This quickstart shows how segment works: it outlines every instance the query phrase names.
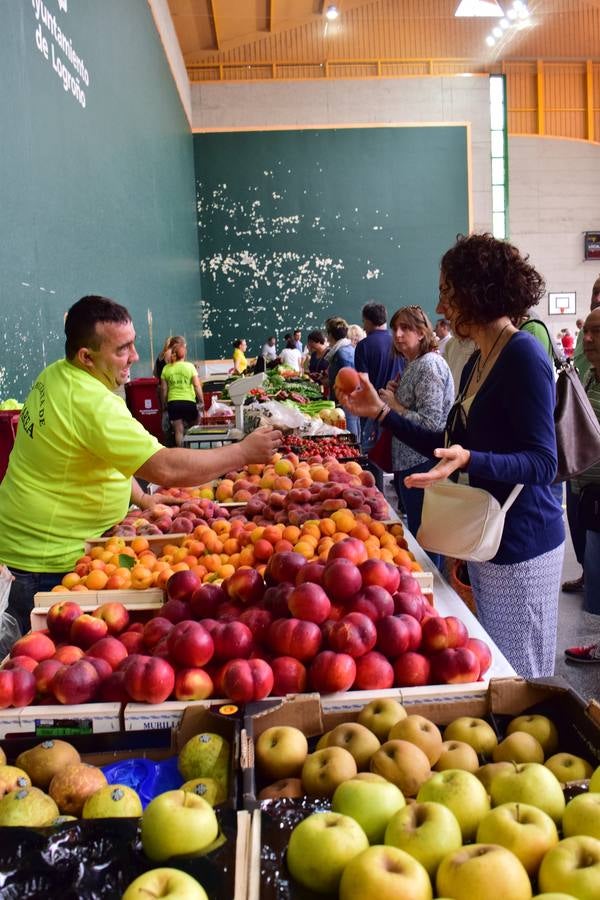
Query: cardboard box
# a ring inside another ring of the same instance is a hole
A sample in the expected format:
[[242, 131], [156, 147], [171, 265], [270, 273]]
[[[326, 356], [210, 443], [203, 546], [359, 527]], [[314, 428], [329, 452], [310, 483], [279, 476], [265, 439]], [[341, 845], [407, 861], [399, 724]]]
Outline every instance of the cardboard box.
[[88, 591], [83, 592], [61, 591], [37, 592], [34, 596], [34, 609], [44, 610], [44, 615], [52, 605], [58, 602], [67, 600], [76, 602], [87, 607], [96, 607], [109, 602], [120, 602], [129, 608], [147, 604], [162, 605], [164, 601], [164, 591], [159, 588], [150, 588], [142, 590], [127, 589]]
[[[491, 679], [486, 689], [471, 692], [416, 697], [408, 692], [396, 691], [397, 698], [407, 706], [410, 713], [422, 715], [442, 727], [459, 716], [485, 717], [502, 737], [509, 719], [526, 711], [534, 710], [551, 718], [559, 729], [559, 750], [585, 757], [595, 766], [600, 765], [600, 703], [594, 700], [586, 703], [561, 677], [529, 681], [519, 678]], [[242, 773], [244, 807], [251, 810], [258, 805], [257, 794], [260, 789], [254, 766], [254, 741], [267, 727], [284, 724], [298, 727], [311, 740], [342, 723], [355, 720], [360, 710], [368, 700], [350, 694], [321, 698], [317, 693], [288, 699], [276, 704], [266, 701], [248, 707], [242, 730], [240, 762]], [[389, 692], [377, 692], [376, 696], [394, 695]]]

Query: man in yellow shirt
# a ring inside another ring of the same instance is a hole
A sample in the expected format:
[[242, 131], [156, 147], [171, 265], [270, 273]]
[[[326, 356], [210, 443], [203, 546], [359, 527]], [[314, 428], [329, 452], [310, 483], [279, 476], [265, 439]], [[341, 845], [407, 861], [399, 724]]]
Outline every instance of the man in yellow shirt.
[[131, 365], [139, 359], [135, 346], [135, 330], [127, 309], [106, 298], [91, 295], [76, 302], [65, 319], [65, 358], [50, 365], [39, 375], [25, 403], [5, 478], [0, 485], [0, 563], [6, 564], [14, 576], [8, 608], [23, 633], [28, 630], [34, 593], [56, 585], [82, 554], [85, 538], [98, 536], [124, 517], [131, 501], [145, 509], [156, 501], [142, 490], [134, 476], [166, 486], [183, 486], [203, 483], [246, 464], [267, 461], [280, 443], [281, 433], [269, 428], [257, 429], [239, 443], [212, 450], [165, 448], [135, 420], [114, 390], [128, 381]]

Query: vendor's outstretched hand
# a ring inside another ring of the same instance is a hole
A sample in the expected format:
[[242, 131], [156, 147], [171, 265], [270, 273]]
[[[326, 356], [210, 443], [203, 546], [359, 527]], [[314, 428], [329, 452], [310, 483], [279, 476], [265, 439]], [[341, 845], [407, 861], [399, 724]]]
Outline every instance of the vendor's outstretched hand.
[[382, 401], [378, 395], [376, 390], [370, 381], [367, 373], [357, 372], [360, 382], [359, 386], [350, 394], [336, 390], [338, 402], [346, 409], [353, 414], [361, 417], [374, 418], [378, 415], [382, 407]]
[[455, 443], [447, 448], [439, 448], [434, 451], [434, 455], [440, 459], [437, 465], [426, 472], [412, 474], [404, 479], [404, 484], [410, 488], [425, 488], [431, 484], [447, 478], [456, 470], [465, 468], [468, 464], [470, 459], [470, 451]]
[[165, 505], [176, 505], [181, 503], [181, 499], [168, 494], [158, 492], [153, 494], [145, 493], [138, 505], [143, 509], [149, 509], [158, 504]]
[[282, 440], [282, 436], [281, 432], [269, 426], [264, 426], [256, 429], [249, 434], [241, 443], [245, 456], [245, 464], [258, 463], [265, 463], [269, 462], [272, 456], [277, 450], [280, 445]]

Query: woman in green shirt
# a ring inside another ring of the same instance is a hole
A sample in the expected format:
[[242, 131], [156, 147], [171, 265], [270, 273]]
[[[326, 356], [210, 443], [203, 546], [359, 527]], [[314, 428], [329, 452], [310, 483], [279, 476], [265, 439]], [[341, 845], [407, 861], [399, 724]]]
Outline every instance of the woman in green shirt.
[[166, 365], [162, 371], [161, 378], [161, 389], [163, 409], [165, 405], [174, 431], [176, 447], [182, 447], [185, 428], [196, 424], [198, 420], [198, 406], [203, 409], [203, 395], [200, 380], [194, 365], [185, 360], [187, 347], [184, 337], [176, 337], [171, 340], [171, 362]]

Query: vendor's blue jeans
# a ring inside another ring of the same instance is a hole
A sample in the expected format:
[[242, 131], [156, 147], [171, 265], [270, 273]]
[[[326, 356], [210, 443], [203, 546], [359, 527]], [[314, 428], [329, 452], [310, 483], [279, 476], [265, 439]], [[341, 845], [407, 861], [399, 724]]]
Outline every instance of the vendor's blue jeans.
[[[404, 507], [407, 519], [407, 525], [409, 530], [415, 537], [421, 522], [421, 518], [424, 495], [423, 489], [415, 488], [407, 488], [404, 484], [404, 478], [411, 474], [429, 471], [437, 463], [432, 461], [427, 462], [394, 473], [394, 484]], [[427, 553], [438, 569], [441, 567], [443, 558], [440, 554]]]
[[66, 573], [32, 573], [10, 568], [11, 573], [15, 578], [10, 591], [7, 611], [16, 621], [22, 635], [31, 630], [30, 614], [34, 604], [34, 595], [41, 591], [50, 591], [55, 585], [59, 584]]
[[587, 612], [600, 616], [600, 532], [587, 530], [585, 533], [585, 553], [583, 562], [584, 576], [584, 601], [583, 608]]

